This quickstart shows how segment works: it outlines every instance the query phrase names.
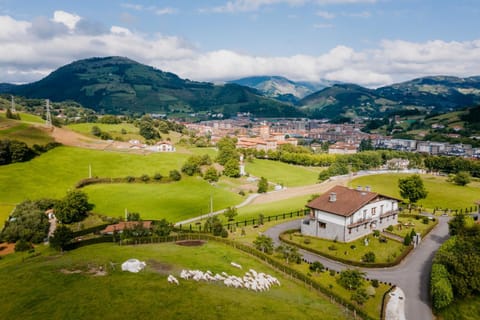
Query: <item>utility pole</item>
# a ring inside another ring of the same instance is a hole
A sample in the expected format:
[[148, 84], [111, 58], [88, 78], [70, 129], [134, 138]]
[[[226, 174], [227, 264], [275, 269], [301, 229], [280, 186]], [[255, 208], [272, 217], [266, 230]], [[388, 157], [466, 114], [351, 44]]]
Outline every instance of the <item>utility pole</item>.
[[15, 104], [14, 96], [12, 94], [11, 97], [11, 111], [12, 113], [16, 113]]

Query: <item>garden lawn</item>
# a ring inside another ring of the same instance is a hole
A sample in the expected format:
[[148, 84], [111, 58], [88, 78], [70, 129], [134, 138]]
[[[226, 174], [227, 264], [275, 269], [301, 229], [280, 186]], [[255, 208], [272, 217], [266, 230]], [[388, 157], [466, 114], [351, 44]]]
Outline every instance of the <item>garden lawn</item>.
[[416, 231], [415, 232], [419, 233], [423, 235], [428, 228], [432, 226], [435, 222], [432, 221], [428, 219], [428, 224], [424, 224], [423, 221], [423, 217], [421, 217], [418, 220], [413, 217], [400, 217], [398, 218], [399, 224], [403, 224], [402, 225], [401, 229], [399, 229], [399, 225], [394, 226], [394, 230], [391, 232], [398, 235], [402, 237], [403, 238], [408, 234], [406, 233], [411, 233], [412, 229]]
[[324, 169], [317, 167], [305, 167], [288, 164], [277, 161], [258, 159], [254, 159], [253, 162], [245, 162], [245, 169], [247, 173], [259, 177], [264, 177], [269, 181], [289, 187], [308, 185], [314, 184], [318, 182], [318, 178], [319, 172]]
[[213, 211], [215, 211], [238, 204], [243, 200], [242, 196], [211, 185], [199, 177], [183, 177], [181, 181], [163, 184], [155, 183], [144, 184], [142, 183], [106, 184], [92, 185], [83, 189], [88, 193], [90, 201], [96, 205], [93, 211], [101, 214], [115, 217], [124, 216], [125, 208], [130, 212], [138, 212], [143, 219], [160, 219], [164, 218], [171, 222], [176, 222], [197, 216], [210, 213], [210, 194], [213, 198]]
[[[331, 256], [355, 262], [361, 262], [364, 255], [368, 252], [374, 252], [376, 257], [375, 263], [385, 263], [394, 261], [396, 257], [402, 253], [406, 248], [402, 243], [389, 239], [388, 239], [386, 243], [382, 243], [376, 238], [368, 235], [369, 241], [368, 247], [364, 245], [364, 237], [347, 243], [338, 242], [312, 237], [304, 236], [299, 233], [293, 233], [291, 239], [294, 242]], [[283, 236], [290, 240], [290, 235], [287, 234]], [[310, 244], [305, 243], [305, 239], [309, 239]], [[356, 246], [353, 250], [351, 246]]]
[[[306, 274], [311, 274], [312, 278], [326, 288], [330, 288], [331, 285], [331, 290], [344, 299], [350, 301], [351, 296], [354, 291], [348, 290], [343, 287], [337, 283], [338, 274], [334, 274], [333, 276], [328, 272], [320, 272], [318, 273], [312, 272], [308, 269], [309, 265], [305, 263], [301, 263], [300, 265], [292, 265], [296, 269]], [[383, 283], [379, 283], [379, 287], [375, 289], [375, 295], [367, 300], [361, 308], [373, 319], [378, 319], [380, 316], [383, 296], [386, 291], [390, 289], [390, 286]], [[370, 281], [365, 280], [362, 287], [365, 288], [369, 287], [371, 285]]]
[[140, 176], [144, 174], [152, 175], [158, 172], [167, 177], [170, 170], [179, 169], [189, 155], [174, 153], [157, 153], [145, 155], [119, 153], [68, 147], [58, 147], [27, 162], [0, 166], [0, 203], [17, 203], [27, 199], [36, 199], [44, 197], [57, 198], [63, 197], [68, 189], [72, 189], [78, 181], [88, 177], [90, 163], [92, 167], [92, 175], [100, 177], [113, 177]]
[[[198, 247], [185, 247], [172, 244], [121, 246], [110, 244], [93, 245], [65, 253], [52, 255], [45, 254], [22, 262], [16, 254], [0, 260], [0, 281], [4, 295], [12, 298], [0, 300], [3, 319], [151, 319], [227, 319], [231, 320], [260, 319], [346, 319], [342, 309], [330, 303], [328, 299], [283, 276], [248, 255], [227, 246], [210, 241], [206, 245]], [[276, 276], [282, 285], [265, 292], [256, 292], [240, 289], [229, 288], [220, 283], [197, 282], [180, 279], [179, 274], [182, 269], [210, 270], [215, 273], [226, 272], [240, 277], [250, 268]], [[147, 263], [147, 269], [137, 274], [120, 271], [120, 264], [130, 258], [136, 258]], [[88, 275], [88, 269], [103, 266], [109, 273], [104, 276]], [[179, 286], [168, 284], [167, 279], [168, 273], [177, 276], [180, 282]], [[234, 261], [242, 265], [244, 270], [235, 269], [229, 264]], [[116, 263], [115, 271], [111, 269], [110, 262]], [[80, 273], [66, 274], [79, 269]]]
[[[431, 211], [435, 208], [464, 209], [472, 207], [475, 201], [480, 199], [480, 182], [473, 182], [466, 186], [458, 186], [446, 181], [446, 177], [427, 175], [421, 175], [423, 181], [428, 194], [427, 198], [419, 201], [417, 204], [429, 209]], [[359, 185], [364, 186], [368, 185], [372, 187], [372, 191], [395, 197], [400, 199], [398, 184], [398, 179], [409, 176], [409, 174], [379, 174], [370, 176], [360, 177], [355, 179], [348, 184], [353, 188]]]

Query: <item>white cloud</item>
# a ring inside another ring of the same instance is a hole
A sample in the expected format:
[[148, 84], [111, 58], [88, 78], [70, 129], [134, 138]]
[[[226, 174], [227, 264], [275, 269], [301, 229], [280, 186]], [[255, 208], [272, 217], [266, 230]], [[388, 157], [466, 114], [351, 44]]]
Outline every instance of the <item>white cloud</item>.
[[378, 1], [376, 0], [315, 0], [315, 2], [322, 5], [335, 4], [357, 4], [364, 3], [368, 4], [371, 3], [375, 3]]
[[59, 10], [58, 10], [54, 12], [53, 22], [62, 23], [67, 26], [70, 30], [74, 29], [76, 24], [81, 18], [80, 16], [63, 11]]
[[318, 23], [313, 25], [313, 27], [316, 29], [323, 29], [334, 28], [334, 25], [333, 24], [323, 23]]
[[322, 11], [317, 11], [316, 14], [318, 16], [325, 19], [333, 19], [335, 18], [335, 14], [331, 13], [332, 12]]
[[176, 13], [177, 11], [176, 9], [169, 7], [165, 7], [167, 8], [163, 8], [157, 9], [155, 10], [155, 14], [160, 15], [170, 15]]
[[[8, 16], [0, 16], [0, 37], [2, 52], [0, 56], [0, 82], [28, 82], [38, 80], [53, 70], [74, 60], [98, 56], [106, 56], [115, 55], [128, 57], [134, 60], [177, 74], [182, 77], [202, 81], [220, 81], [255, 75], [282, 75], [295, 80], [315, 80], [324, 79], [345, 81], [373, 87], [423, 76], [440, 74], [462, 76], [480, 75], [480, 39], [462, 42], [435, 40], [419, 43], [400, 40], [385, 40], [369, 49], [359, 50], [346, 46], [336, 46], [327, 52], [316, 55], [269, 56], [256, 56], [246, 53], [239, 53], [228, 49], [203, 52], [181, 38], [159, 34], [142, 34], [121, 26], [114, 26], [97, 28], [94, 22], [89, 22], [92, 27], [88, 28], [82, 25], [83, 17], [76, 23], [74, 30], [69, 30], [65, 24], [55, 22], [45, 18], [28, 21], [16, 20]], [[33, 27], [43, 26], [42, 33], [30, 33]]]
[[362, 11], [362, 12], [344, 13], [343, 14], [344, 16], [358, 18], [369, 18], [373, 15], [368, 11]]
[[310, 1], [308, 0], [233, 0], [229, 1], [223, 5], [211, 8], [200, 9], [201, 12], [227, 13], [244, 12], [254, 11], [258, 10], [262, 7], [272, 5], [280, 4], [284, 3], [293, 6], [297, 6], [302, 5]]

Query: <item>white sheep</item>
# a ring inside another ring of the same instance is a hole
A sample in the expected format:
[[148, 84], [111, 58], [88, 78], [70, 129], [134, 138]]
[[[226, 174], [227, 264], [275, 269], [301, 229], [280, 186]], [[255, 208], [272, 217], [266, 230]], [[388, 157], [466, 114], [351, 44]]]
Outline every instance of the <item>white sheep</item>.
[[179, 283], [178, 279], [173, 276], [174, 275], [169, 275], [167, 279], [168, 282], [172, 284], [175, 284], [179, 285]]
[[242, 266], [240, 264], [233, 262], [231, 262], [231, 264], [232, 266], [237, 268], [242, 269]]

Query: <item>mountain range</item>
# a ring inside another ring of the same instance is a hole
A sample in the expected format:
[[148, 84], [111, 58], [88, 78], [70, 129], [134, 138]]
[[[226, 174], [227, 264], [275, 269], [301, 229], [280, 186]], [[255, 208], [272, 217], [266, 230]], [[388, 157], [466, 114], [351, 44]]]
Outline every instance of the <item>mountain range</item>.
[[258, 117], [300, 117], [305, 116], [317, 118], [360, 117], [382, 117], [386, 114], [415, 109], [426, 112], [436, 112], [440, 113], [475, 105], [480, 103], [480, 76], [465, 78], [445, 76], [426, 77], [375, 89], [366, 88], [359, 85], [324, 81], [312, 82], [296, 82], [280, 76], [262, 76], [239, 79], [220, 85], [183, 79], [172, 73], [162, 71], [123, 57], [103, 57], [75, 61], [58, 69], [39, 81], [21, 85], [0, 83], [0, 93], [7, 93], [32, 98], [46, 98], [56, 101], [72, 100], [100, 112], [117, 114], [132, 113], [155, 113], [180, 114], [208, 112], [222, 113], [227, 117], [238, 112], [248, 112]]

